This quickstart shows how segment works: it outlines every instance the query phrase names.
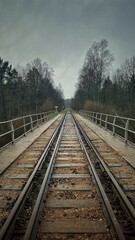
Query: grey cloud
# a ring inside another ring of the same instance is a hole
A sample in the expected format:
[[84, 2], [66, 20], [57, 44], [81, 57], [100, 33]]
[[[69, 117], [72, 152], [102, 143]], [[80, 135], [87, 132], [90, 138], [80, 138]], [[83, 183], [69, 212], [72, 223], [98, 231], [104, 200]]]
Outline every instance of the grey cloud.
[[109, 48], [114, 55], [116, 60], [114, 66], [117, 66], [124, 61], [126, 57], [130, 57], [135, 54], [135, 46], [134, 42], [135, 36], [135, 29], [134, 25], [135, 21], [135, 0], [61, 0], [0, 0], [0, 56], [6, 60], [9, 60], [11, 64], [15, 65], [18, 63], [23, 65], [37, 57], [41, 58], [54, 68], [55, 72], [55, 80], [56, 84], [61, 83], [66, 97], [72, 97], [74, 90], [74, 86], [77, 79], [77, 73], [80, 67], [81, 68], [86, 51], [94, 41], [99, 41], [103, 38], [106, 38], [109, 42]]

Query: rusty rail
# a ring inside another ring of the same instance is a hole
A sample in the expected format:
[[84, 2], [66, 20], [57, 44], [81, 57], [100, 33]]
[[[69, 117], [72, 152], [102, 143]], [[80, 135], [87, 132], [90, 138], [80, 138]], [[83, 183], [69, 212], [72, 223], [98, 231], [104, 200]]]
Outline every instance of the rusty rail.
[[[92, 148], [100, 162], [103, 168], [107, 174], [111, 181], [118, 195], [120, 200], [122, 203], [122, 204], [126, 210], [126, 211], [132, 222], [134, 226], [135, 229], [135, 210], [134, 208], [123, 191], [120, 186], [117, 182], [113, 175], [110, 171], [106, 164], [102, 158], [99, 154], [97, 150], [90, 140], [88, 136], [87, 137], [87, 133], [85, 133], [83, 129], [80, 125], [77, 120], [75, 120], [79, 129], [85, 140], [90, 148]], [[93, 169], [92, 172], [94, 171]]]
[[38, 162], [32, 173], [29, 178], [25, 186], [15, 204], [9, 216], [3, 226], [0, 233], [0, 240], [9, 240], [12, 234], [12, 232], [14, 228], [15, 223], [25, 203], [27, 197], [30, 192], [31, 189], [33, 185], [33, 180], [35, 176], [39, 169], [41, 169], [43, 164], [46, 159], [48, 153], [60, 129], [63, 122], [63, 117], [56, 129], [48, 143], [42, 155], [38, 161]]

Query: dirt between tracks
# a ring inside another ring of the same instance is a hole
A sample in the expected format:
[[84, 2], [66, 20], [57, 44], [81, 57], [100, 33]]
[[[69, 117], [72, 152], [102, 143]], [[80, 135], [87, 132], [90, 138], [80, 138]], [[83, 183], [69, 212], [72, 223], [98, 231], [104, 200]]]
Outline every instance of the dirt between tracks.
[[69, 167], [65, 168], [67, 167], [61, 168], [63, 167], [57, 168], [56, 167], [53, 173], [56, 174], [83, 174], [81, 173], [85, 174], [89, 174], [89, 171], [87, 166], [85, 167]]
[[64, 178], [66, 179], [51, 179], [50, 184], [50, 186], [53, 185], [56, 187], [58, 184], [63, 184], [61, 183], [66, 184], [67, 183], [70, 185], [68, 186], [72, 185], [76, 186], [74, 185], [78, 186], [76, 185], [82, 185], [82, 186], [86, 184], [90, 184], [92, 181], [89, 177], [88, 179], [86, 178], [87, 179], [82, 178], [80, 182], [80, 179], [68, 179]]
[[70, 190], [66, 191], [67, 190], [61, 191], [49, 191], [48, 194], [49, 198], [61, 199], [65, 200], [63, 199], [84, 199], [88, 198], [89, 199], [93, 199], [95, 202], [95, 204], [99, 204], [99, 200], [97, 203], [96, 198], [97, 196], [98, 198], [97, 193], [97, 192], [94, 188], [89, 191], [68, 191]]
[[85, 234], [87, 233], [83, 234], [72, 234], [74, 233], [66, 234], [55, 233], [53, 234], [47, 234], [44, 236], [41, 234], [37, 236], [36, 240], [114, 240], [117, 238], [112, 237], [110, 233], [106, 234], [98, 235], [100, 234], [89, 234], [91, 233]]

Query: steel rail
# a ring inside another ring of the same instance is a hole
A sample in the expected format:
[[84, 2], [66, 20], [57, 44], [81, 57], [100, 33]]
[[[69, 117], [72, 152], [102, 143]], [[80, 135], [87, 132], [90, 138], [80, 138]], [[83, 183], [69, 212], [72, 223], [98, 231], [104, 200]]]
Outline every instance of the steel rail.
[[64, 118], [64, 120], [59, 134], [53, 153], [50, 161], [41, 186], [40, 191], [37, 198], [32, 214], [28, 225], [23, 239], [26, 240], [32, 240], [36, 238], [36, 233], [40, 216], [46, 199], [46, 197], [48, 186], [49, 180], [50, 180], [53, 168], [56, 156], [56, 155], [58, 151], [59, 146], [63, 131], [65, 120]]
[[132, 219], [132, 221], [134, 224], [135, 226], [135, 210], [131, 203], [130, 202], [121, 188], [117, 182], [115, 178], [111, 172], [110, 171], [103, 159], [99, 154], [97, 150], [90, 140], [86, 133], [84, 131], [81, 126], [79, 126], [80, 130], [82, 133], [88, 144], [93, 150], [100, 161], [104, 169], [107, 173], [111, 180], [111, 181], [113, 184], [119, 195], [119, 196], [123, 202], [125, 206], [128, 211], [129, 214]]
[[13, 231], [15, 222], [24, 204], [25, 200], [27, 197], [29, 193], [31, 186], [32, 188], [33, 180], [37, 172], [44, 162], [47, 155], [58, 133], [63, 122], [65, 117], [63, 117], [56, 129], [48, 143], [43, 153], [34, 169], [27, 182], [23, 189], [14, 206], [10, 213], [1, 230], [0, 235], [0, 240], [9, 240], [11, 236], [12, 232]]
[[80, 125], [76, 119], [75, 119], [73, 115], [72, 116], [73, 118], [75, 123], [76, 131], [80, 140], [80, 141], [82, 148], [84, 151], [90, 166], [90, 168], [94, 177], [94, 178], [96, 181], [98, 188], [107, 211], [114, 228], [119, 240], [126, 240], [119, 223], [114, 213], [111, 205], [107, 196], [100, 180], [97, 173], [91, 160], [89, 155], [83, 142], [80, 134], [79, 131], [79, 129], [82, 135], [85, 139], [87, 143], [87, 141], [84, 134], [84, 130], [82, 130]]
[[135, 209], [130, 202], [121, 188], [107, 166], [102, 158], [99, 154], [97, 150], [90, 140], [88, 136], [84, 130], [82, 128], [76, 119], [75, 120], [78, 125], [78, 126], [88, 145], [92, 148], [100, 162], [102, 166], [108, 175], [118, 195], [120, 200], [121, 200], [124, 206], [124, 208], [128, 215], [132, 221], [134, 228], [135, 226]]

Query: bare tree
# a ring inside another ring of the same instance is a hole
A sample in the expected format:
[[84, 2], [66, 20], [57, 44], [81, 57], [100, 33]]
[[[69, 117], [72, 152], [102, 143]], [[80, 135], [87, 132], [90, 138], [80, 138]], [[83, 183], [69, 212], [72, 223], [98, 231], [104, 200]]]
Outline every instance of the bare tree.
[[95, 102], [99, 102], [100, 92], [103, 85], [104, 80], [108, 75], [110, 69], [111, 63], [112, 63], [114, 59], [108, 48], [108, 43], [105, 39], [100, 42], [94, 42], [87, 52], [86, 55], [83, 66], [79, 73], [77, 88], [75, 95], [76, 100], [74, 101], [76, 102], [80, 101], [79, 106], [83, 106], [84, 102], [88, 100], [94, 101]]
[[109, 69], [111, 64], [114, 59], [113, 55], [110, 52], [108, 48], [108, 44], [107, 40], [103, 39], [105, 40], [101, 40], [101, 42], [97, 43], [98, 42], [94, 42], [92, 46], [87, 52], [84, 63], [84, 68], [85, 66], [87, 76], [90, 83], [94, 89], [94, 101], [99, 101], [99, 95], [100, 89], [104, 79], [106, 77], [106, 73], [108, 76]]

